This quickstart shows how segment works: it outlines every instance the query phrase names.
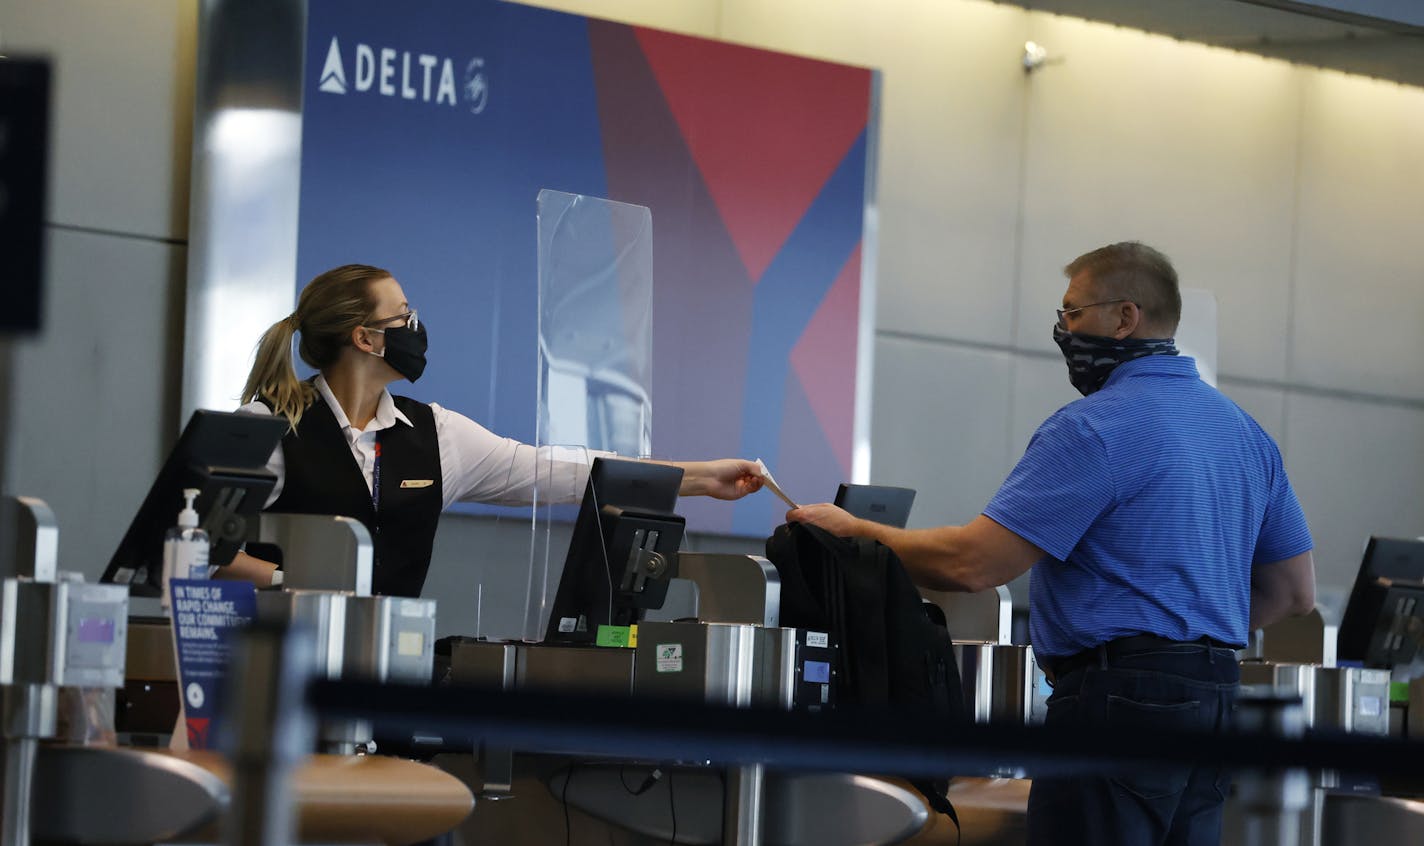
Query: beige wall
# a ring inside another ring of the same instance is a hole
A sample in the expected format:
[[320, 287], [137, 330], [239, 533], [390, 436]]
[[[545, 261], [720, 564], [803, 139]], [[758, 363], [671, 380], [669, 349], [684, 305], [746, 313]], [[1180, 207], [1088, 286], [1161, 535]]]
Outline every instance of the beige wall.
[[[883, 71], [873, 479], [918, 487], [917, 524], [964, 521], [979, 512], [1045, 415], [1074, 396], [1047, 335], [1065, 261], [1088, 248], [1123, 238], [1146, 239], [1175, 258], [1186, 284], [1212, 290], [1220, 306], [1220, 384], [1278, 438], [1316, 534], [1322, 586], [1346, 588], [1367, 534], [1424, 535], [1424, 238], [1424, 91], [976, 0], [625, 0], [593, 0], [540, 5], [877, 68]], [[76, 566], [93, 573], [111, 548], [177, 424], [171, 399], [180, 366], [171, 345], [184, 239], [195, 3], [0, 0], [0, 28], [8, 48], [42, 47], [59, 57], [49, 332], [20, 350], [20, 391], [32, 399], [59, 382], [71, 396], [25, 402], [11, 438], [10, 488], [47, 496], [56, 507]], [[473, 602], [477, 584], [485, 584], [485, 632], [497, 633], [505, 621], [490, 617], [491, 597], [519, 582], [519, 528], [454, 517], [443, 524], [429, 593], [442, 596], [442, 623]], [[1026, 39], [1046, 45], [1054, 61], [1030, 75], [1018, 63]], [[469, 563], [469, 548], [506, 548], [503, 560]]]

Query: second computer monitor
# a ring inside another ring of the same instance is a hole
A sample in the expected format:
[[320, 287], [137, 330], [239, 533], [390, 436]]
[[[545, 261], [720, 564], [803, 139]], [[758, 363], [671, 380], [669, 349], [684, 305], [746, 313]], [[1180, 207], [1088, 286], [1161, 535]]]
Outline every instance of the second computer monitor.
[[1337, 658], [1362, 662], [1365, 666], [1387, 668], [1410, 663], [1424, 647], [1424, 540], [1370, 537], [1338, 631]]
[[879, 523], [902, 528], [906, 526], [916, 493], [913, 489], [889, 486], [841, 484], [834, 503], [853, 516]]

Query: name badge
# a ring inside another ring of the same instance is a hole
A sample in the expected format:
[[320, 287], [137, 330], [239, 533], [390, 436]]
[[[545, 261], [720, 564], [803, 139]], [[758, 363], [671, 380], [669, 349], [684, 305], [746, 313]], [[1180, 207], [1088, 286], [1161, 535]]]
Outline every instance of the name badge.
[[433, 485], [433, 480], [429, 479], [406, 479], [401, 482], [400, 489], [423, 488]]

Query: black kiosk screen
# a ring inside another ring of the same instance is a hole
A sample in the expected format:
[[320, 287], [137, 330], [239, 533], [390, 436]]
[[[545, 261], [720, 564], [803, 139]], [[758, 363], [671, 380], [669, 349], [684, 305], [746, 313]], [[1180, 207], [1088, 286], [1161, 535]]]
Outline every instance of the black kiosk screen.
[[1417, 540], [1373, 537], [1368, 542], [1338, 633], [1337, 655], [1340, 659], [1361, 661], [1367, 667], [1389, 668], [1411, 662], [1424, 645], [1424, 541]]
[[600, 625], [625, 626], [638, 622], [646, 610], [662, 608], [670, 579], [677, 575], [677, 555], [684, 529], [684, 519], [672, 513], [682, 480], [682, 468], [645, 462], [596, 458], [593, 463], [546, 631], [546, 642], [593, 643]]
[[834, 503], [855, 517], [900, 528], [906, 527], [916, 493], [913, 489], [889, 486], [840, 484]]
[[227, 565], [248, 536], [247, 520], [261, 511], [276, 479], [265, 466], [289, 426], [285, 418], [200, 410], [190, 418], [100, 579], [104, 582], [130, 584], [133, 595], [158, 596], [161, 590], [163, 537], [184, 505], [183, 489], [196, 487], [200, 492], [196, 504], [201, 526], [213, 542], [210, 565]]

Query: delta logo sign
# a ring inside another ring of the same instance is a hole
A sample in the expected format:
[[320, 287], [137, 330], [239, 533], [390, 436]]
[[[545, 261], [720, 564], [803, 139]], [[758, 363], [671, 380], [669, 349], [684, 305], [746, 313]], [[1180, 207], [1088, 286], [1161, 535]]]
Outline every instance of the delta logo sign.
[[362, 94], [396, 98], [437, 107], [466, 108], [473, 114], [481, 114], [488, 104], [489, 86], [482, 58], [476, 57], [464, 63], [457, 87], [456, 62], [448, 57], [355, 43], [349, 65], [338, 37], [333, 36], [320, 74], [318, 91], [335, 95]]

